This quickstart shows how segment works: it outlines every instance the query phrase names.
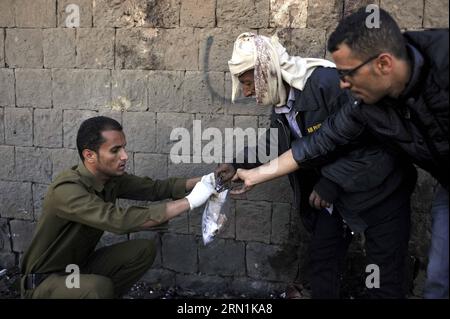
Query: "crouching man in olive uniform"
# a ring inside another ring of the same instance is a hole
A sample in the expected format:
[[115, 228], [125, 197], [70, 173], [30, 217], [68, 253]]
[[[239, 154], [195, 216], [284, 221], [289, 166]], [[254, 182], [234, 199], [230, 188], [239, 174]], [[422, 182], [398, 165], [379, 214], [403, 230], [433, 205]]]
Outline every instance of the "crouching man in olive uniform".
[[[94, 250], [104, 231], [120, 234], [145, 230], [165, 222], [189, 210], [202, 205], [214, 191], [213, 174], [191, 179], [171, 178], [164, 180], [153, 180], [147, 177], [136, 177], [125, 172], [128, 156], [125, 150], [126, 142], [122, 127], [118, 122], [110, 118], [99, 116], [87, 120], [82, 123], [77, 134], [77, 148], [83, 163], [63, 172], [50, 185], [43, 203], [43, 212], [32, 241], [22, 260], [21, 290], [23, 298], [115, 298], [126, 292], [151, 266], [157, 253], [154, 242], [150, 240], [131, 240]], [[154, 201], [170, 198], [174, 201], [155, 204], [148, 207], [138, 206], [122, 208], [115, 204], [118, 198], [137, 200]], [[80, 268], [79, 287], [71, 285], [66, 270], [68, 265], [74, 265]], [[185, 197], [187, 191], [192, 192]]]

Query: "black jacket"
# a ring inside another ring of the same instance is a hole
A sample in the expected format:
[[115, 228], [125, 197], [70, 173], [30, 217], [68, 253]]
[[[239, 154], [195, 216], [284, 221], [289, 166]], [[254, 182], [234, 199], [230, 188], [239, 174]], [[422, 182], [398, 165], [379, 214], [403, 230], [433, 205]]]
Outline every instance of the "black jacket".
[[449, 71], [448, 67], [449, 39], [448, 29], [404, 33], [408, 45], [412, 74], [410, 82], [401, 96], [397, 99], [385, 98], [374, 105], [366, 105], [355, 101], [342, 107], [340, 111], [329, 117], [317, 132], [303, 139], [295, 141], [292, 146], [294, 158], [300, 165], [321, 165], [321, 158], [327, 157], [344, 146], [360, 138], [365, 132], [369, 132], [381, 141], [386, 142], [401, 155], [406, 155], [416, 164], [433, 175], [442, 185], [448, 189], [448, 163], [449, 157], [448, 130], [449, 111], [448, 84]]
[[[305, 214], [312, 213], [312, 209], [308, 203], [308, 198], [313, 188], [326, 201], [334, 203], [340, 212], [347, 220], [354, 217], [359, 213], [381, 202], [399, 187], [403, 179], [403, 172], [398, 166], [395, 159], [388, 151], [373, 140], [364, 139], [362, 142], [354, 143], [325, 158], [321, 158], [321, 169], [302, 169], [289, 175], [289, 180], [294, 192], [294, 204]], [[336, 69], [319, 67], [312, 74], [302, 91], [295, 90], [295, 100], [294, 109], [298, 112], [296, 119], [302, 132], [302, 136], [306, 136], [319, 128], [324, 120], [331, 114], [335, 113], [343, 105], [353, 98], [347, 92], [340, 90], [338, 75]], [[271, 127], [278, 129], [278, 155], [290, 149], [294, 140], [285, 115], [273, 112], [271, 118]], [[240, 164], [235, 163], [235, 167], [250, 168], [260, 165], [260, 163], [250, 164], [246, 163]], [[372, 146], [364, 146], [368, 143]]]

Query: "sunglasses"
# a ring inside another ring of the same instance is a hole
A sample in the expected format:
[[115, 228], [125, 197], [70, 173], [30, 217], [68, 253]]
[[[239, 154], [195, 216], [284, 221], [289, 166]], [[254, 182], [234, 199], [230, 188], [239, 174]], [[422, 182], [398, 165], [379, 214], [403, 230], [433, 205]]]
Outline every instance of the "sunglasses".
[[362, 67], [378, 57], [380, 55], [378, 54], [371, 57], [365, 61], [354, 68], [345, 70], [341, 70], [339, 69], [337, 70], [339, 77], [341, 81], [345, 82], [345, 77], [351, 77]]

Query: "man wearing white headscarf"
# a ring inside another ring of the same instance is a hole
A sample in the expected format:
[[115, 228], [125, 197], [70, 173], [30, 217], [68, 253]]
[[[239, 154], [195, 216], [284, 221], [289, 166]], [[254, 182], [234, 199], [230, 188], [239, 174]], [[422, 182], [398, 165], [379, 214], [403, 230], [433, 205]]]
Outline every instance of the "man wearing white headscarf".
[[232, 101], [234, 101], [239, 90], [239, 75], [249, 70], [254, 69], [255, 79], [256, 99], [258, 104], [281, 106], [285, 105], [287, 96], [285, 87], [282, 85], [283, 81], [292, 87], [302, 90], [315, 68], [321, 66], [334, 68], [335, 64], [327, 60], [314, 58], [303, 58], [296, 56], [289, 56], [284, 48], [279, 42], [276, 36], [270, 38], [250, 33], [244, 33], [239, 36], [235, 42], [232, 57], [228, 63], [232, 78]]
[[[372, 143], [365, 146], [368, 139], [326, 159], [319, 170], [305, 169], [289, 174], [290, 183], [294, 191], [294, 206], [299, 212], [304, 225], [312, 234], [310, 249], [310, 281], [313, 298], [339, 298], [342, 274], [346, 252], [354, 231], [364, 233], [366, 238], [367, 263], [382, 265], [381, 288], [369, 290], [368, 295], [373, 298], [402, 298], [405, 294], [403, 287], [403, 271], [409, 237], [410, 197], [415, 181], [415, 169], [398, 161], [380, 145]], [[289, 56], [276, 37], [267, 37], [247, 32], [240, 35], [235, 42], [231, 60], [228, 62], [232, 80], [232, 102], [242, 93], [246, 97], [254, 96], [258, 105], [273, 107], [271, 126], [278, 129], [278, 150], [281, 155], [290, 148], [293, 141], [314, 132], [329, 115], [335, 112], [344, 104], [353, 102], [351, 95], [339, 89], [339, 77], [333, 63], [323, 59]], [[215, 173], [225, 180], [230, 180], [237, 168], [254, 168], [262, 163], [250, 163], [246, 159], [244, 163], [220, 164]], [[244, 152], [248, 159], [248, 148]]]

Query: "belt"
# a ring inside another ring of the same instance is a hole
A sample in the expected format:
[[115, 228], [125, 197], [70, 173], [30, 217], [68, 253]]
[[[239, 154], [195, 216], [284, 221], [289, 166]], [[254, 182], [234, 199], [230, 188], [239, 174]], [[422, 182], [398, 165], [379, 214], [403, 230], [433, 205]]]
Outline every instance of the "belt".
[[24, 286], [25, 290], [37, 288], [46, 278], [52, 274], [53, 273], [47, 273], [43, 274], [37, 273], [33, 273], [25, 276], [24, 282]]

